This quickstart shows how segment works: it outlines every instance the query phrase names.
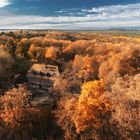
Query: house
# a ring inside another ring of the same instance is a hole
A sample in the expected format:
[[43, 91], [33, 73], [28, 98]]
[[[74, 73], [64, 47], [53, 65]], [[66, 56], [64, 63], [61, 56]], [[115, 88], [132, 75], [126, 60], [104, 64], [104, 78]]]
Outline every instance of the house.
[[29, 71], [28, 71], [27, 75], [27, 79], [29, 83], [30, 87], [35, 88], [44, 89], [48, 89], [53, 88], [53, 86], [56, 80], [59, 78], [60, 74], [58, 68], [58, 66], [49, 65], [43, 64], [33, 64]]

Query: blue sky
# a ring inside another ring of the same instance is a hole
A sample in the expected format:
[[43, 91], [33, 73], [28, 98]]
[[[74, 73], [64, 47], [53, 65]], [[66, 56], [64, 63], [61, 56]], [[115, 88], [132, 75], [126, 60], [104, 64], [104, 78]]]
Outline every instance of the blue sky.
[[0, 0], [0, 29], [51, 29], [82, 30], [108, 29], [112, 28], [133, 29], [140, 29], [140, 0]]

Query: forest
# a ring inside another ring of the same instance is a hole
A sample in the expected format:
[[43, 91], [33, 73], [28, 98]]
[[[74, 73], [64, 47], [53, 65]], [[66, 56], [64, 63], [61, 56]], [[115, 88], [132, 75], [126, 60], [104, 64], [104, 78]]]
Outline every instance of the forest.
[[[139, 140], [140, 138], [140, 35], [108, 32], [92, 32], [56, 31], [50, 30], [46, 31], [24, 30], [15, 30], [17, 31], [0, 32], [0, 140]], [[36, 98], [40, 100], [46, 99], [42, 94], [31, 89], [27, 81], [22, 81], [15, 83], [15, 76], [18, 74], [26, 78], [26, 74], [31, 67], [35, 63], [40, 64], [46, 64], [58, 66], [60, 73], [60, 79], [55, 84], [52, 91], [48, 91], [47, 100], [43, 105], [34, 105], [33, 102]]]

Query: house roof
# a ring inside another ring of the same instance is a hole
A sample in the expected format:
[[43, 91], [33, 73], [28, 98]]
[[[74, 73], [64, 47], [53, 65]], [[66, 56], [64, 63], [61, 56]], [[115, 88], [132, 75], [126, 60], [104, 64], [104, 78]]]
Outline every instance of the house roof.
[[29, 73], [33, 73], [34, 72], [39, 74], [40, 73], [47, 74], [48, 73], [52, 75], [53, 75], [53, 77], [59, 76], [59, 73], [58, 66], [51, 65], [41, 64], [33, 64], [29, 71], [27, 72]]

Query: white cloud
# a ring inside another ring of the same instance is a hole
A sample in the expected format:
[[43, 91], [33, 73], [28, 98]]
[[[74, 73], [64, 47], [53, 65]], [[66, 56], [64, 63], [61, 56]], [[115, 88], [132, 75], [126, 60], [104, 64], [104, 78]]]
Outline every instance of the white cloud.
[[29, 29], [27, 28], [34, 29], [72, 29], [95, 29], [112, 28], [119, 28], [128, 27], [132, 28], [137, 27], [140, 25], [140, 21], [139, 19], [131, 20], [132, 19], [126, 20], [106, 20], [100, 21], [96, 20], [96, 21], [90, 17], [52, 17], [31, 16], [30, 16], [12, 16], [8, 18], [3, 17], [2, 19], [0, 16], [1, 20], [0, 25], [1, 28], [18, 29], [18, 28], [23, 29]]
[[136, 3], [138, 4], [119, 5], [107, 6], [96, 8], [89, 9], [85, 9], [81, 10], [83, 16], [73, 16], [75, 15], [69, 16], [63, 16], [61, 15], [57, 17], [53, 17], [35, 16], [29, 16], [25, 15], [21, 16], [17, 15], [4, 16], [0, 15], [0, 28], [2, 29], [6, 28], [13, 29], [19, 29], [17, 28], [24, 29], [73, 29], [89, 29], [87, 30], [94, 29], [99, 29], [118, 28], [135, 28], [139, 27], [140, 30], [140, 3]]
[[2, 8], [10, 4], [11, 4], [9, 0], [0, 0], [0, 8]]
[[95, 17], [100, 16], [103, 18], [110, 18], [108, 19], [112, 18], [110, 19], [117, 18], [125, 18], [140, 17], [140, 3], [136, 3], [136, 4], [118, 5], [104, 6], [97, 8], [93, 7], [92, 9], [82, 9], [81, 11], [84, 13], [88, 13], [88, 16], [90, 16], [90, 15]]

